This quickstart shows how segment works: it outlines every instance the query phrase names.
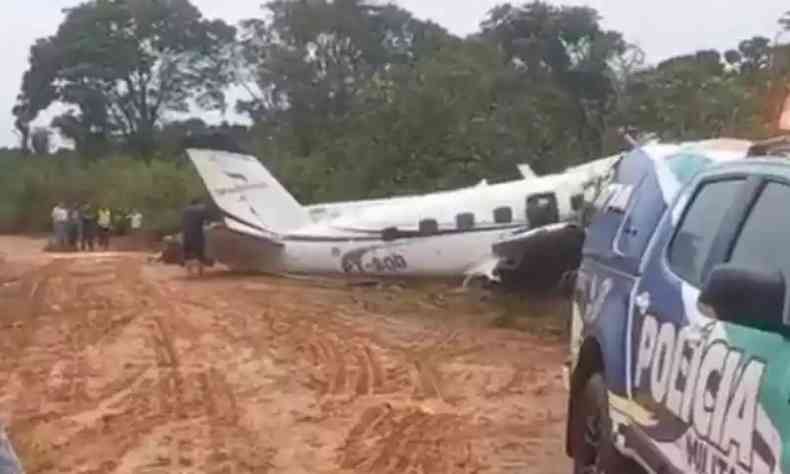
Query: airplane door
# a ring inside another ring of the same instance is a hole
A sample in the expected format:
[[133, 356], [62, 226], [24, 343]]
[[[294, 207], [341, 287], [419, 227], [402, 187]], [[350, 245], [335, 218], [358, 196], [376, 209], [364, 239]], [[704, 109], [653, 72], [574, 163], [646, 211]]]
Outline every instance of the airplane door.
[[527, 221], [530, 228], [535, 229], [559, 222], [559, 208], [556, 193], [542, 193], [528, 196], [526, 204]]
[[[716, 395], [717, 402], [728, 395], [730, 401], [720, 417], [714, 409], [709, 437], [746, 472], [790, 472], [790, 463], [785, 452], [790, 445], [790, 413], [787, 408], [790, 395], [790, 340], [787, 336], [790, 332], [776, 329], [765, 329], [758, 323], [744, 319], [734, 323], [720, 323], [714, 335], [727, 353]], [[787, 218], [787, 206], [790, 201], [790, 182], [767, 181], [763, 185], [753, 206], [748, 213], [725, 261], [733, 264], [772, 271], [780, 270], [786, 276], [790, 275], [790, 254], [787, 247], [790, 240], [790, 222]], [[762, 308], [763, 315], [754, 314], [755, 320], [760, 321], [764, 315], [779, 308]], [[789, 290], [785, 280], [785, 294]], [[730, 377], [728, 370], [736, 373]], [[716, 459], [719, 464], [725, 463]]]

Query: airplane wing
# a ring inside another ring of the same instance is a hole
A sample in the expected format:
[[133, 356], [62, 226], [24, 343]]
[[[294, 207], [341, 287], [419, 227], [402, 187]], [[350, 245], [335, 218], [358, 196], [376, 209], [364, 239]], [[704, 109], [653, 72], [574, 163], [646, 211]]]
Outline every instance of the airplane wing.
[[563, 223], [552, 224], [535, 229], [517, 232], [512, 236], [497, 243], [492, 246], [494, 254], [502, 258], [513, 261], [514, 265], [528, 253], [534, 253], [539, 247], [543, 247], [548, 243], [554, 242], [565, 234], [576, 233], [578, 229], [578, 224], [565, 222]]
[[475, 277], [484, 277], [492, 281], [511, 286], [549, 286], [558, 282], [564, 274], [578, 267], [584, 238], [584, 230], [575, 223], [565, 222], [546, 226], [531, 230], [516, 231], [510, 236], [494, 244], [491, 256], [480, 262], [465, 273], [468, 281]]
[[585, 234], [584, 229], [572, 221], [544, 226], [518, 234], [493, 245], [493, 253], [500, 258], [500, 264], [496, 271], [503, 275], [505, 285], [532, 286], [539, 288], [550, 287], [556, 284], [569, 272], [579, 267]]

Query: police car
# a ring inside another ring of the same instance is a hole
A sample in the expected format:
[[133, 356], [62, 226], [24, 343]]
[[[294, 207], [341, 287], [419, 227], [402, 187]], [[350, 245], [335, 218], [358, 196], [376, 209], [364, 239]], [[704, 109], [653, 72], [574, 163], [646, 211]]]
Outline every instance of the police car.
[[574, 286], [567, 448], [577, 473], [694, 473], [699, 474], [790, 473], [790, 291], [790, 165], [784, 140], [755, 144], [731, 139], [682, 144], [646, 143], [621, 157], [594, 204], [594, 214], [588, 224], [581, 265]]
[[2, 424], [0, 424], [0, 474], [23, 474], [23, 469], [15, 453]]

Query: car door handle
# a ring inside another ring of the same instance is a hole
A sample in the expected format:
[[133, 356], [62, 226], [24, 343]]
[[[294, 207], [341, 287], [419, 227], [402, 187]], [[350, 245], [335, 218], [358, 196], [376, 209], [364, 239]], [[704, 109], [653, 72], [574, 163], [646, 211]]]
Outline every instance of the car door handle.
[[650, 307], [651, 303], [651, 295], [647, 292], [643, 292], [636, 296], [634, 300], [634, 304], [637, 309], [642, 316], [646, 315]]

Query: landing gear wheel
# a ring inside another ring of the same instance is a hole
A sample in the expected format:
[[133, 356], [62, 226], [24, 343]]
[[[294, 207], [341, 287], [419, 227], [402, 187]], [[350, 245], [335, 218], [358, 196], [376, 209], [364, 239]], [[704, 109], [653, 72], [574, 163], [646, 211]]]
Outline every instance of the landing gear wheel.
[[574, 417], [572, 438], [574, 458], [574, 474], [627, 474], [641, 472], [637, 465], [617, 451], [613, 443], [612, 424], [609, 412], [608, 394], [602, 374], [596, 372], [587, 382], [584, 388], [578, 395]]

